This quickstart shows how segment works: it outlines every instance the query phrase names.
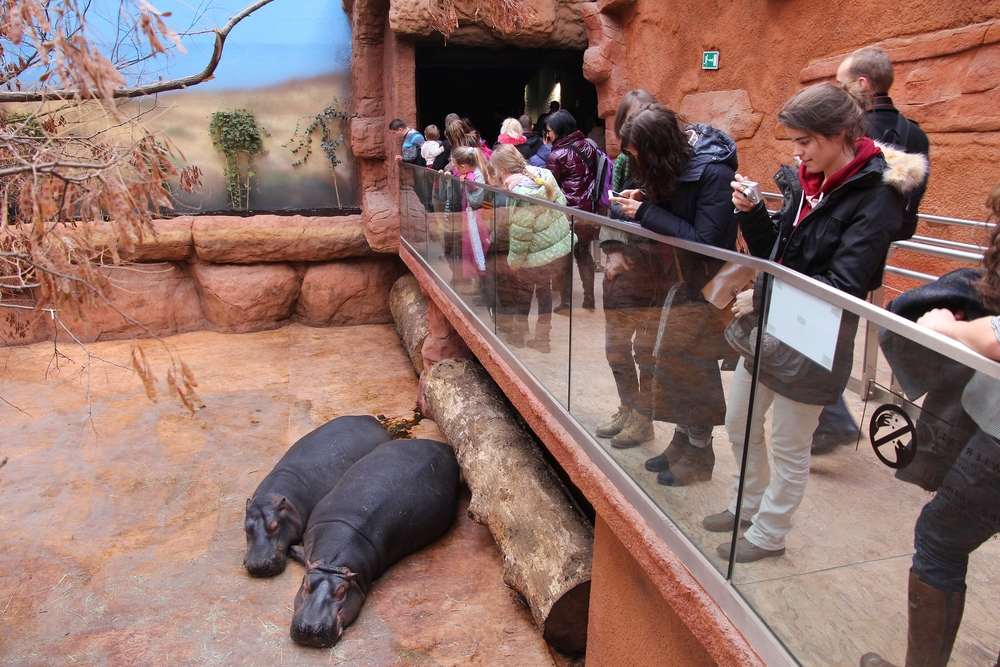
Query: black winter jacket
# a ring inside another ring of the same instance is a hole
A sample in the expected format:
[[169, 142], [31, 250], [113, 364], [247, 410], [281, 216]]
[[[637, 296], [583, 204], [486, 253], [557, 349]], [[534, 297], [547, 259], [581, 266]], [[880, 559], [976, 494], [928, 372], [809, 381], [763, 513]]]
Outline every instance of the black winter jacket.
[[[783, 165], [774, 179], [785, 197], [781, 210], [770, 218], [762, 202], [750, 212], [736, 215], [752, 256], [776, 259], [783, 265], [863, 300], [868, 292], [881, 285], [885, 261], [891, 238], [902, 223], [903, 194], [919, 184], [925, 173], [926, 163], [921, 156], [914, 156], [883, 146], [884, 155], [876, 155], [856, 174], [830, 194], [804, 217], [797, 228], [794, 224], [803, 194], [797, 170]], [[837, 401], [850, 376], [858, 317], [844, 310], [831, 371], [811, 362], [809, 374], [794, 384], [785, 383], [766, 373], [761, 373], [761, 382], [778, 394], [806, 404], [827, 405]], [[759, 312], [762, 293], [759, 279], [753, 299]]]
[[[670, 201], [657, 205], [647, 200], [641, 204], [636, 214], [636, 220], [645, 228], [661, 234], [730, 250], [735, 249], [738, 225], [733, 209], [731, 183], [734, 179], [738, 163], [735, 142], [723, 132], [704, 124], [697, 124], [684, 129], [695, 134], [695, 141], [688, 163], [679, 179], [679, 186]], [[678, 251], [683, 276], [694, 290], [700, 290], [724, 262]]]

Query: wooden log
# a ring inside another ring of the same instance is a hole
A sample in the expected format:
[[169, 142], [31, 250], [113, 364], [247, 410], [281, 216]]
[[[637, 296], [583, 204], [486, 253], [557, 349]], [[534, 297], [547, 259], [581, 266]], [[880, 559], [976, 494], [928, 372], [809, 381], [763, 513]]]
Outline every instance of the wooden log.
[[425, 365], [421, 349], [428, 334], [427, 312], [428, 301], [421, 291], [417, 279], [411, 274], [406, 274], [398, 279], [390, 290], [389, 304], [399, 338], [418, 376], [422, 373]]
[[427, 374], [424, 392], [438, 425], [453, 447], [472, 495], [469, 516], [490, 529], [504, 557], [504, 582], [523, 596], [546, 641], [562, 653], [577, 654], [585, 651], [593, 546], [593, 528], [571, 502], [564, 487], [539, 450], [540, 445], [493, 380], [476, 360], [466, 359], [446, 359], [433, 366]]

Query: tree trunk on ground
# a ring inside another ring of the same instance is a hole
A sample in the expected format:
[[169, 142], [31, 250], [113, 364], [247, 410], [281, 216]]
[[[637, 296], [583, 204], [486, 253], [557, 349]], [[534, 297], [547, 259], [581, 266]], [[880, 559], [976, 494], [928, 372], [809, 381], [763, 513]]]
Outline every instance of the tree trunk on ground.
[[504, 557], [504, 583], [523, 595], [545, 639], [559, 651], [572, 654], [585, 651], [593, 546], [593, 527], [576, 511], [559, 479], [540, 454], [539, 444], [486, 371], [474, 360], [446, 359], [432, 367], [426, 375], [425, 396], [439, 427], [454, 448], [464, 476], [473, 494], [468, 514], [490, 529]]
[[424, 359], [421, 351], [428, 332], [427, 313], [428, 301], [421, 291], [417, 280], [413, 275], [408, 274], [399, 278], [390, 291], [389, 304], [396, 326], [397, 333], [418, 375], [424, 371]]

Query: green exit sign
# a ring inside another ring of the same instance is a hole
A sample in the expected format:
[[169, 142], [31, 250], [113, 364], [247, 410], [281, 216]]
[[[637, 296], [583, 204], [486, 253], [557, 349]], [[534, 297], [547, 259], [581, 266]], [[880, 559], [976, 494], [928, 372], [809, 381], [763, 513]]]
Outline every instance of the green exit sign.
[[711, 70], [715, 70], [719, 69], [719, 51], [703, 51], [702, 69]]

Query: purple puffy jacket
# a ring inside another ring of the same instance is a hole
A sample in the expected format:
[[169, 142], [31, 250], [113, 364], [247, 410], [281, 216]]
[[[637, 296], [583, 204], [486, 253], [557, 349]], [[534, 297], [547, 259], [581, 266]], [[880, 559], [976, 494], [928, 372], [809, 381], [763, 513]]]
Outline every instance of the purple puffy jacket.
[[[592, 194], [595, 176], [594, 169], [597, 163], [597, 157], [593, 145], [587, 142], [582, 132], [578, 130], [556, 140], [552, 145], [552, 149], [546, 161], [546, 168], [550, 170], [566, 197], [568, 206], [588, 212], [593, 212]], [[585, 160], [570, 148], [571, 144], [587, 159]]]

